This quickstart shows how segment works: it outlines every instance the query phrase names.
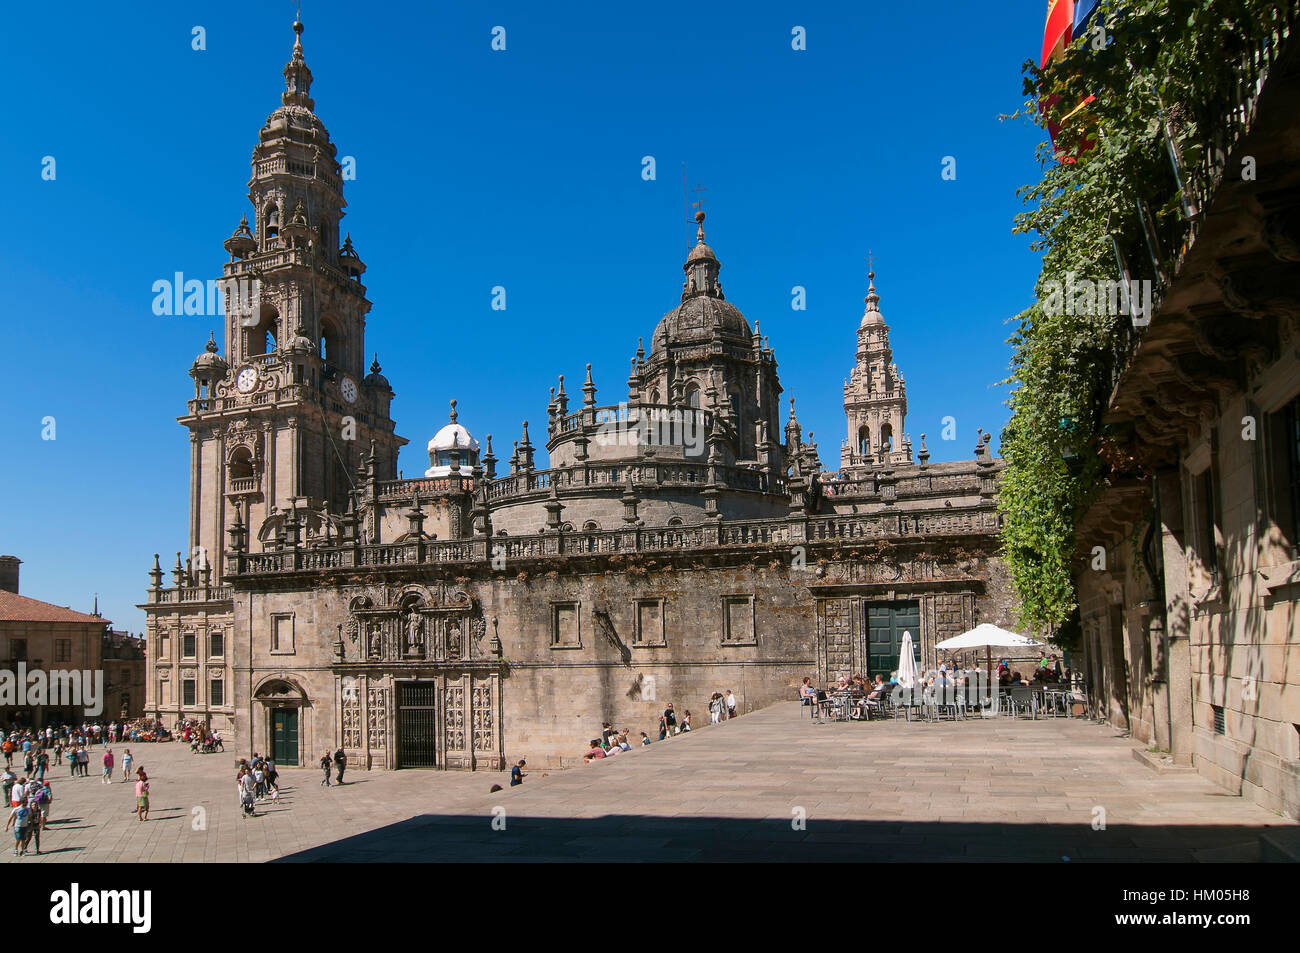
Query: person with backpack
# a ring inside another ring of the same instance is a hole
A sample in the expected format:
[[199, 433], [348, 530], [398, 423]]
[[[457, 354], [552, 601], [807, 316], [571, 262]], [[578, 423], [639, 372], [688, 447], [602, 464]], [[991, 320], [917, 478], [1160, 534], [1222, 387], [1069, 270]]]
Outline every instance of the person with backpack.
[[32, 821], [32, 813], [25, 801], [12, 807], [5, 829], [13, 828], [15, 841], [14, 856], [21, 856], [26, 853], [27, 848], [30, 838], [30, 828]]

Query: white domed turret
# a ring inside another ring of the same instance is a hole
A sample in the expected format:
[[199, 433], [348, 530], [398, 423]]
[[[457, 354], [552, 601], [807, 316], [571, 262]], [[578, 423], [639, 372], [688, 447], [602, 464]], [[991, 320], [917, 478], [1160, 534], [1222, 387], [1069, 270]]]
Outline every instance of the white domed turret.
[[458, 468], [467, 471], [479, 464], [480, 444], [463, 425], [458, 424], [457, 401], [451, 400], [450, 421], [429, 442], [427, 447], [430, 466], [425, 472], [425, 477], [437, 477], [446, 476], [453, 471], [453, 461]]

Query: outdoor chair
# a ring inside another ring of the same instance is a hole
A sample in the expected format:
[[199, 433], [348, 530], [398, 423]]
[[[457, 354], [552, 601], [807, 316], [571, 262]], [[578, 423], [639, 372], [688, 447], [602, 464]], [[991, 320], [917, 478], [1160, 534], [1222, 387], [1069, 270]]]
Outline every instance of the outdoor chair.
[[947, 714], [955, 721], [958, 717], [958, 712], [955, 688], [936, 687], [928, 693], [930, 706], [936, 720], [942, 720]]
[[1015, 717], [1027, 712], [1031, 715], [1031, 719], [1036, 719], [1037, 707], [1034, 690], [1028, 686], [1021, 686], [1011, 687], [1008, 692], [1008, 697], [1011, 713]]

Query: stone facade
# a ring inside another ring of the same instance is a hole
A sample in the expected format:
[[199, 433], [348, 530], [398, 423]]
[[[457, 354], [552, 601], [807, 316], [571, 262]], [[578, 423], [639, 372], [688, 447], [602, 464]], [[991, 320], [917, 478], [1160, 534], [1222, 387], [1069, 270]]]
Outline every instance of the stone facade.
[[[227, 276], [262, 275], [265, 333], [288, 335], [289, 345], [252, 355], [243, 315], [227, 309], [226, 360], [213, 342], [194, 364], [195, 396], [181, 422], [193, 433], [191, 559], [178, 558], [169, 587], [156, 560], [146, 609], [153, 646], [149, 711], [166, 720], [199, 716], [283, 762], [306, 764], [340, 746], [362, 767], [500, 768], [521, 756], [538, 765], [571, 763], [603, 720], [650, 731], [666, 701], [705, 720], [709, 695], [730, 688], [746, 710], [794, 697], [799, 680], [891, 670], [904, 629], [914, 636], [924, 665], [936, 665], [935, 642], [985, 621], [1012, 625], [1012, 597], [997, 551], [996, 491], [1002, 467], [982, 433], [971, 460], [931, 464], [924, 443], [915, 461], [905, 427], [906, 405], [872, 273], [845, 410], [852, 434], [870, 421], [870, 446], [842, 455], [840, 472], [827, 473], [791, 407], [783, 429], [776, 352], [722, 291], [719, 259], [705, 240], [702, 210], [679, 301], [632, 357], [626, 390], [602, 404], [591, 367], [572, 398], [561, 376], [547, 401], [544, 469], [526, 421], [505, 462], [467, 431], [453, 400], [450, 422], [428, 443], [430, 469], [423, 478], [396, 480], [397, 437], [388, 411], [393, 392], [377, 367], [357, 386], [355, 360], [363, 351], [361, 267], [349, 243], [334, 253], [342, 199], [330, 143], [306, 96], [311, 77], [296, 42], [283, 103], [263, 130], [254, 162], [255, 229], [244, 222], [228, 242]], [[193, 655], [176, 655], [177, 632], [194, 632]], [[293, 206], [296, 225], [286, 241], [283, 210]]]
[[1250, 156], [1259, 163], [1258, 180], [1226, 174], [1195, 200], [1204, 208], [1200, 225], [1145, 334], [1138, 338], [1104, 417], [1114, 437], [1107, 454], [1113, 465], [1107, 488], [1077, 528], [1082, 561], [1078, 576], [1083, 643], [1094, 712], [1227, 788], [1291, 818], [1300, 817], [1300, 454], [1300, 149], [1291, 133], [1300, 101], [1295, 39], [1279, 50], [1265, 50], [1258, 62], [1272, 68], [1243, 79], [1243, 113], [1251, 122], [1222, 144], [1228, 171]]
[[[74, 698], [47, 698], [42, 702], [16, 698], [0, 701], [0, 725], [18, 724], [38, 728], [98, 720], [106, 723], [125, 717], [135, 717], [143, 708], [146, 665], [140, 640], [110, 629], [111, 623], [100, 615], [97, 606], [88, 614], [20, 595], [20, 561], [16, 556], [0, 555], [0, 669], [13, 674], [14, 685], [21, 684], [34, 691], [34, 687], [23, 674], [45, 673], [45, 686], [53, 692], [56, 680], [50, 673], [102, 673], [103, 677], [99, 715], [86, 713], [92, 699], [85, 694], [86, 684], [78, 679]], [[60, 678], [58, 684], [65, 689], [70, 684]]]

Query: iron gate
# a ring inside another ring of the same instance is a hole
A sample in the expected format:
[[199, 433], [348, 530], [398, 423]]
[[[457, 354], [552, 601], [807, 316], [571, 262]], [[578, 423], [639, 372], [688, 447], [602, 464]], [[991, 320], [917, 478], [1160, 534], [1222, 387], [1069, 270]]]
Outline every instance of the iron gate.
[[438, 694], [436, 681], [417, 681], [412, 682], [398, 682], [396, 686], [396, 705], [398, 742], [397, 767], [404, 768], [437, 767], [437, 708]]

